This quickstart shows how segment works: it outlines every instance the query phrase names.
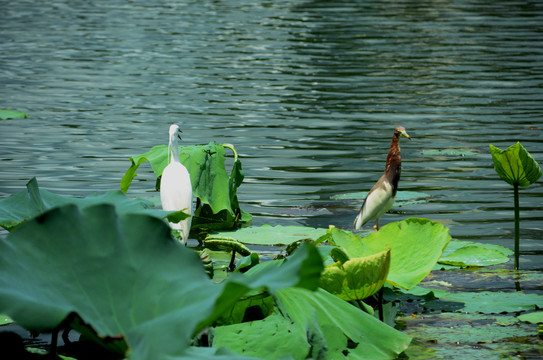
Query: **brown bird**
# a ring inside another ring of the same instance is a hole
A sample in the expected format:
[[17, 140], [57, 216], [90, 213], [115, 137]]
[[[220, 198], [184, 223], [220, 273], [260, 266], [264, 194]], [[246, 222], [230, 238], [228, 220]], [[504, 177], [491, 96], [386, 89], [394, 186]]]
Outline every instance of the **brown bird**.
[[386, 165], [384, 173], [378, 181], [372, 188], [366, 197], [358, 215], [354, 222], [354, 227], [357, 231], [370, 220], [375, 219], [374, 229], [379, 231], [379, 218], [393, 206], [395, 197], [397, 190], [401, 172], [401, 155], [399, 143], [401, 136], [411, 140], [404, 127], [398, 126], [395, 130], [391, 143], [389, 152], [386, 161]]

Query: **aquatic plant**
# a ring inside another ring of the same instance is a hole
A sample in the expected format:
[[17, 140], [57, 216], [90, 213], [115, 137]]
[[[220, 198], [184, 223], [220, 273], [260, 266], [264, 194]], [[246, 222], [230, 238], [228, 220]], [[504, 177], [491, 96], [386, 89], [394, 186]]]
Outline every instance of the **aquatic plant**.
[[490, 148], [495, 170], [502, 180], [513, 186], [514, 192], [514, 257], [515, 255], [514, 265], [515, 269], [519, 270], [520, 236], [520, 226], [519, 187], [526, 187], [536, 182], [542, 176], [542, 171], [539, 165], [525, 148], [518, 142], [505, 150], [502, 150], [490, 144]]

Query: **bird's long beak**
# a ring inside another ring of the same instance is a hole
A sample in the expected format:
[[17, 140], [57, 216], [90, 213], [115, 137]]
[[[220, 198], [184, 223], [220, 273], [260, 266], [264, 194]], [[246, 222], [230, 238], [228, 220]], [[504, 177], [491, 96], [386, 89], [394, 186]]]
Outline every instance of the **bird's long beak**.
[[410, 140], [411, 140], [411, 137], [408, 135], [406, 131], [402, 131], [401, 134], [402, 136]]
[[177, 137], [178, 135], [179, 140], [182, 140], [181, 135], [182, 131], [180, 128], [178, 131]]

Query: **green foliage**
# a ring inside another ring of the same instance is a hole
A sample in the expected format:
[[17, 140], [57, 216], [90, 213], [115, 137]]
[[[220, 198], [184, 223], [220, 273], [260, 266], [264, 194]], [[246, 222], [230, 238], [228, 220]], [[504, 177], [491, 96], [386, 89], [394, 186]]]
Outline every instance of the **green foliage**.
[[74, 204], [81, 208], [107, 203], [115, 206], [117, 212], [121, 214], [145, 214], [160, 218], [167, 218], [173, 221], [179, 221], [189, 216], [181, 211], [175, 212], [168, 212], [160, 210], [152, 209], [153, 204], [147, 200], [141, 199], [129, 199], [120, 191], [110, 191], [102, 195], [93, 195], [83, 198], [75, 198], [58, 195], [46, 190], [40, 189], [36, 178], [32, 178], [27, 184], [25, 190], [0, 200], [0, 225], [9, 231], [21, 223], [40, 215], [46, 211], [55, 207], [70, 204]]
[[212, 237], [221, 236], [225, 236], [233, 238], [245, 244], [264, 245], [273, 245], [280, 246], [290, 244], [300, 240], [308, 239], [315, 240], [326, 234], [327, 229], [322, 229], [299, 226], [284, 226], [278, 225], [276, 226], [264, 225], [260, 227], [249, 227], [238, 230], [234, 232], [217, 232], [212, 234]]
[[0, 120], [15, 119], [23, 118], [27, 118], [28, 116], [27, 114], [20, 111], [10, 110], [4, 109], [0, 109]]
[[336, 229], [332, 231], [329, 243], [343, 248], [350, 258], [363, 257], [375, 254], [390, 249], [390, 267], [387, 282], [407, 289], [412, 288], [428, 275], [451, 240], [448, 229], [439, 223], [425, 219], [415, 218], [409, 218], [400, 222], [396, 222], [385, 225], [378, 231], [370, 234], [364, 238]]
[[[252, 220], [250, 214], [243, 212], [240, 208], [237, 196], [237, 190], [244, 178], [241, 162], [238, 158], [232, 145], [228, 144], [222, 145], [211, 142], [209, 144], [179, 147], [180, 160], [190, 173], [193, 190], [193, 195], [199, 199], [200, 207], [195, 210], [191, 228], [218, 229], [232, 229], [239, 223], [248, 223]], [[168, 145], [160, 145], [154, 147], [147, 153], [131, 157], [131, 165], [123, 177], [120, 186], [122, 191], [126, 193], [140, 165], [148, 161], [158, 179], [168, 163]], [[235, 160], [229, 177], [225, 168], [225, 147], [234, 150]], [[157, 181], [157, 185], [161, 182]]]
[[362, 300], [372, 295], [381, 289], [384, 284], [388, 274], [390, 265], [390, 249], [370, 256], [349, 259], [342, 263], [337, 263], [326, 267], [321, 277], [320, 286], [324, 289], [342, 299], [347, 301]]
[[502, 150], [490, 144], [490, 148], [495, 170], [502, 180], [503, 180], [511, 185], [517, 184], [518, 186], [525, 187], [535, 183], [542, 175], [542, 170], [538, 163], [533, 158], [527, 150], [518, 142], [505, 150]]
[[170, 237], [170, 228], [162, 221], [143, 214], [117, 214], [112, 205], [99, 205], [79, 208], [74, 205], [67, 205], [50, 210], [18, 227], [0, 242], [0, 311], [11, 317], [20, 325], [32, 331], [50, 331], [67, 324], [120, 354], [129, 353], [131, 359], [156, 359], [168, 356], [181, 356], [188, 350], [192, 336], [211, 324], [235, 304], [237, 300], [253, 289], [267, 290], [272, 294], [285, 287], [295, 286], [316, 289], [322, 269], [320, 256], [314, 246], [302, 246], [284, 265], [264, 270], [252, 275], [235, 274], [220, 284], [214, 284], [205, 273], [199, 256], [193, 251], [184, 247]]
[[525, 314], [518, 316], [519, 321], [527, 322], [535, 324], [539, 324], [543, 323], [543, 311], [539, 311], [537, 312], [533, 312]]
[[[411, 338], [379, 321], [372, 316], [323, 290], [314, 293], [300, 288], [286, 288], [275, 293], [277, 312], [270, 318], [263, 321], [255, 321], [216, 329], [213, 346], [224, 346], [234, 352], [245, 355], [257, 356], [264, 359], [274, 359], [281, 355], [290, 355], [295, 359], [331, 359], [344, 358], [377, 359], [394, 359], [410, 344]], [[280, 340], [275, 345], [279, 353], [275, 353], [273, 338]], [[264, 338], [257, 336], [265, 331], [268, 336]], [[263, 342], [262, 348], [259, 341]]]
[[509, 256], [514, 253], [510, 250], [498, 245], [472, 242], [455, 240], [452, 240], [447, 247], [438, 262], [442, 264], [457, 266], [487, 266], [505, 263], [509, 262]]

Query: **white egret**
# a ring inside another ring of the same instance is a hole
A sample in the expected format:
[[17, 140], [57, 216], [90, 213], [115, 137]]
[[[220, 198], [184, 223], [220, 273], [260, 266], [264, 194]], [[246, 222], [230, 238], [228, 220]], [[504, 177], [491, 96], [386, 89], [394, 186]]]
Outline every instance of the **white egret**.
[[[169, 129], [168, 164], [163, 171], [160, 184], [160, 196], [163, 210], [170, 211], [177, 211], [181, 210], [188, 214], [192, 215], [192, 187], [189, 173], [186, 168], [180, 161], [178, 147], [178, 139], [181, 139], [179, 125], [173, 124]], [[171, 228], [180, 232], [182, 242], [186, 245], [190, 230], [191, 222], [191, 217], [176, 223], [170, 223]]]
[[391, 143], [389, 152], [386, 160], [386, 164], [384, 173], [367, 195], [361, 208], [359, 213], [354, 222], [354, 227], [357, 231], [370, 220], [375, 219], [374, 229], [379, 231], [379, 219], [384, 214], [394, 205], [394, 199], [396, 194], [401, 173], [401, 153], [399, 143], [401, 136], [411, 140], [404, 127], [399, 126], [395, 130]]

